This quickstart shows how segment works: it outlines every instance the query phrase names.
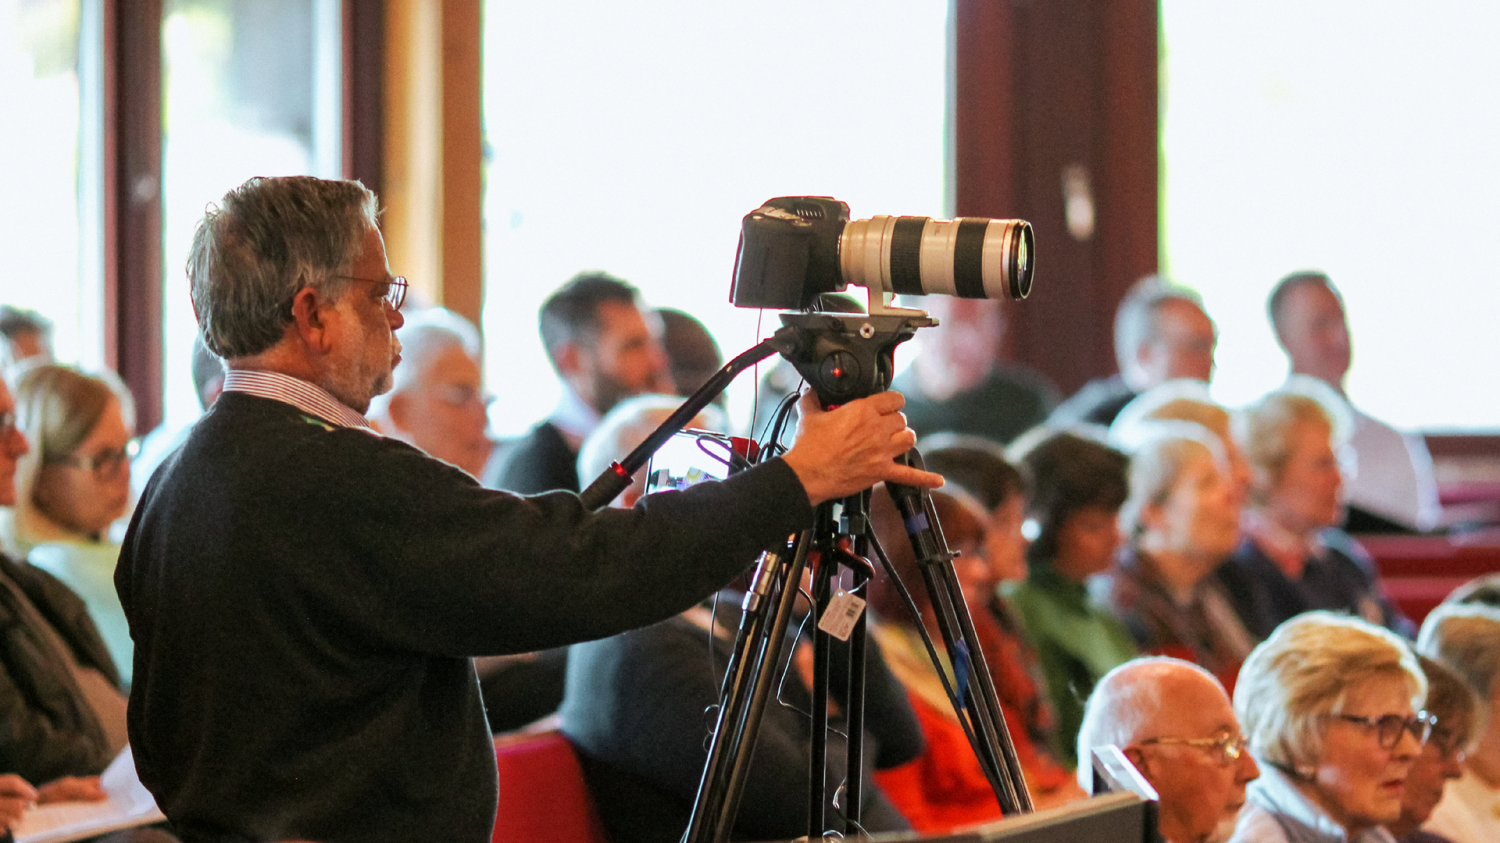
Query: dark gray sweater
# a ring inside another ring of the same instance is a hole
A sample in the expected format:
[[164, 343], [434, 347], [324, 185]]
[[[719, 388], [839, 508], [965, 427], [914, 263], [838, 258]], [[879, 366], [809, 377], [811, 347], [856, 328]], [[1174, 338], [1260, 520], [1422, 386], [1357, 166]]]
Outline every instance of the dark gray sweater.
[[723, 585], [764, 547], [775, 545], [813, 520], [807, 497], [788, 466], [778, 460], [722, 483], [656, 496], [630, 511], [586, 512], [571, 492], [523, 498], [483, 489], [465, 474], [406, 445], [359, 430], [333, 428], [281, 402], [228, 392], [149, 483], [123, 546], [116, 581], [136, 645], [129, 729], [141, 777], [185, 840], [486, 841], [491, 832], [497, 796], [494, 756], [469, 656], [535, 650], [608, 635], [668, 618]]

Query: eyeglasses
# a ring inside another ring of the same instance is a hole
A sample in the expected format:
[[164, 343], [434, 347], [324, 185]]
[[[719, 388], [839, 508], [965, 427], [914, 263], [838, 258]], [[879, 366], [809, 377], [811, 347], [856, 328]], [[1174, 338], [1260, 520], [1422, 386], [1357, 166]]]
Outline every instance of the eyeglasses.
[[1433, 724], [1426, 744], [1438, 750], [1443, 758], [1462, 757], [1465, 743], [1463, 736], [1453, 730]]
[[1223, 767], [1239, 760], [1247, 751], [1247, 739], [1241, 735], [1234, 735], [1226, 733], [1218, 737], [1210, 738], [1195, 738], [1161, 737], [1144, 740], [1137, 745], [1143, 746], [1156, 744], [1167, 745], [1181, 744], [1208, 750], [1217, 750], [1212, 753]]
[[436, 395], [439, 401], [446, 405], [456, 408], [463, 408], [475, 403], [487, 408], [494, 401], [493, 397], [471, 386], [463, 385], [448, 385], [436, 387]]
[[1410, 733], [1419, 743], [1425, 744], [1431, 735], [1436, 719], [1425, 710], [1409, 718], [1398, 714], [1389, 714], [1379, 717], [1364, 717], [1341, 713], [1329, 714], [1334, 718], [1361, 725], [1376, 732], [1379, 745], [1384, 749], [1391, 749], [1396, 746], [1404, 732]]
[[387, 284], [388, 286], [383, 298], [388, 305], [394, 310], [400, 310], [405, 298], [408, 287], [408, 282], [404, 276], [393, 276], [383, 279], [370, 279], [351, 276], [334, 276], [339, 278], [377, 284]]
[[136, 449], [136, 443], [133, 439], [125, 448], [105, 450], [88, 457], [70, 454], [52, 457], [46, 460], [46, 464], [61, 464], [90, 470], [98, 480], [108, 480], [116, 478], [123, 467], [127, 466], [130, 458]]

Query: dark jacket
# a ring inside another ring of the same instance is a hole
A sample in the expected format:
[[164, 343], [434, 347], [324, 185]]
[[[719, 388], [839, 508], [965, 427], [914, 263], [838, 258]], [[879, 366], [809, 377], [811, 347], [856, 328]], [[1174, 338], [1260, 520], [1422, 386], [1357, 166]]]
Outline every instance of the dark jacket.
[[[65, 775], [92, 775], [101, 773], [113, 757], [104, 734], [68, 669], [57, 661], [45, 631], [33, 626], [11, 588], [0, 586], [0, 745], [0, 771], [17, 773], [31, 782], [43, 783]], [[112, 684], [119, 685], [120, 677], [82, 599], [47, 572], [0, 554], [0, 575], [17, 585], [42, 617], [54, 628], [81, 665], [99, 670]]]
[[607, 635], [667, 618], [718, 588], [751, 562], [757, 551], [812, 523], [812, 509], [793, 471], [778, 459], [725, 481], [649, 497], [634, 509], [586, 513], [576, 495], [562, 491], [528, 499], [484, 489], [464, 472], [406, 445], [362, 430], [332, 428], [281, 402], [231, 392], [224, 394], [147, 487], [122, 549], [116, 580], [136, 644], [129, 726], [138, 772], [184, 840], [438, 841], [472, 843], [489, 840], [496, 810], [496, 761], [470, 656], [525, 652]]

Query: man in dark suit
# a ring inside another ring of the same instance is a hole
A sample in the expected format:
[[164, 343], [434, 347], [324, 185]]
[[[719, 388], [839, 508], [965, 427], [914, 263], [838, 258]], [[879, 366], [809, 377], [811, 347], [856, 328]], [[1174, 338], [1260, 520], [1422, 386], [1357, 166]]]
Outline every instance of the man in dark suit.
[[628, 283], [599, 271], [577, 275], [546, 299], [540, 312], [540, 331], [547, 354], [563, 385], [563, 394], [552, 414], [504, 453], [484, 479], [487, 486], [528, 495], [560, 488], [578, 492], [581, 488], [575, 465], [579, 446], [607, 412], [623, 398], [651, 392], [670, 393], [674, 391], [666, 357], [660, 342], [660, 320], [640, 307], [638, 291]]

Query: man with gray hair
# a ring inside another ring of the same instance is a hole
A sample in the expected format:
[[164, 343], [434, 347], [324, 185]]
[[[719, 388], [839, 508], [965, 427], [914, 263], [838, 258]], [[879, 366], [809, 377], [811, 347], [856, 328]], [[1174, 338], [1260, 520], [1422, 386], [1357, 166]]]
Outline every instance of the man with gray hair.
[[1108, 425], [1130, 401], [1143, 392], [1174, 379], [1188, 378], [1208, 382], [1212, 377], [1217, 336], [1216, 327], [1206, 313], [1197, 292], [1150, 275], [1134, 284], [1118, 306], [1114, 324], [1115, 353], [1119, 374], [1090, 382], [1056, 408], [1049, 421], [1062, 429], [1081, 423]]
[[576, 494], [561, 492], [527, 498], [484, 489], [466, 473], [399, 441], [371, 433], [364, 415], [373, 398], [391, 388], [406, 280], [391, 274], [376, 219], [377, 197], [357, 182], [290, 177], [253, 179], [226, 195], [198, 226], [187, 267], [191, 294], [204, 342], [227, 363], [223, 395], [147, 487], [122, 548], [115, 580], [135, 643], [135, 678], [127, 714], [139, 775], [184, 840], [489, 841], [496, 809], [496, 767], [471, 656], [536, 650], [608, 635], [671, 617], [727, 583], [761, 551], [812, 525], [814, 507], [887, 480], [931, 488], [942, 479], [892, 462], [916, 439], [900, 415], [901, 397], [887, 392], [827, 411], [807, 399], [797, 442], [785, 455], [718, 483], [654, 497], [632, 511], [586, 511]]
[[1229, 699], [1220, 683], [1203, 668], [1175, 658], [1154, 657], [1135, 659], [1112, 670], [1101, 679], [1087, 702], [1078, 739], [1078, 779], [1086, 791], [1093, 788], [1092, 750], [1111, 745], [1118, 747], [1159, 793], [1159, 832], [1168, 843], [1199, 843], [1228, 839], [1246, 795], [1246, 784], [1259, 776], [1259, 769], [1248, 751]]
[[375, 430], [414, 446], [479, 478], [494, 446], [488, 435], [487, 401], [483, 388], [480, 363], [481, 346], [478, 332], [467, 319], [443, 308], [429, 308], [408, 318], [397, 334], [405, 364], [394, 369], [392, 391], [371, 401], [370, 420]]

